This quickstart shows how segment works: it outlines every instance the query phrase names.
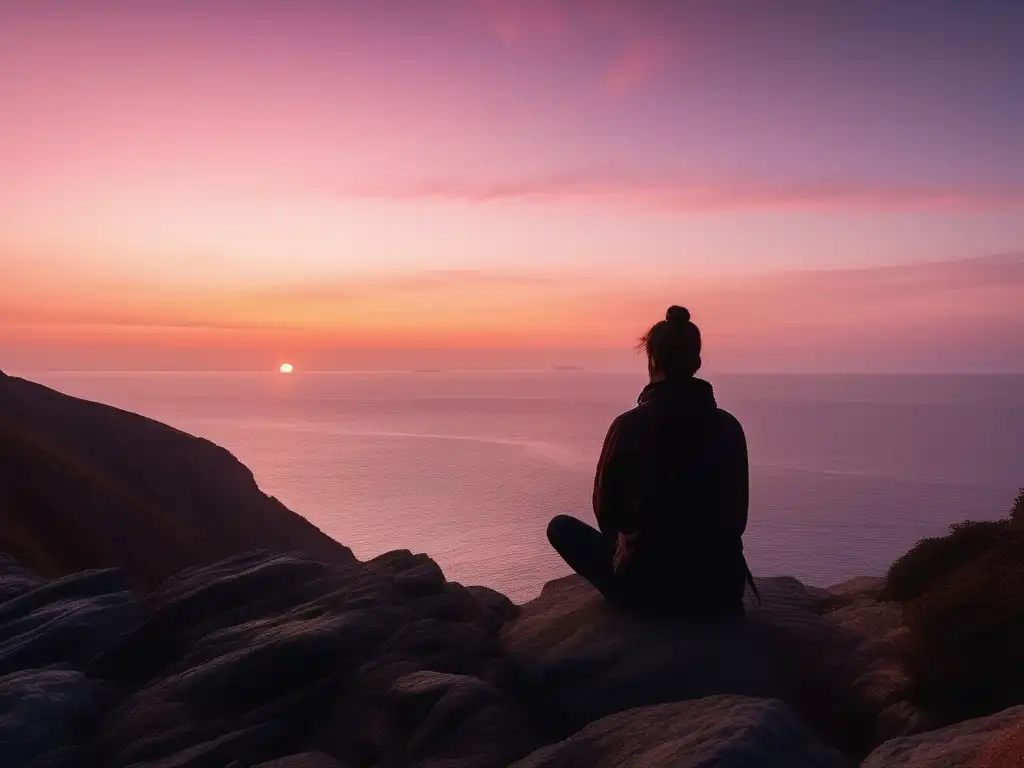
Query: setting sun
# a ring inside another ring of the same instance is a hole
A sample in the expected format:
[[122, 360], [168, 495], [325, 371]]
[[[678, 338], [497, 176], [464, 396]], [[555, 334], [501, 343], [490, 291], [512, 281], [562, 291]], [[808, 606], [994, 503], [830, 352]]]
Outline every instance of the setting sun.
[[280, 365], [279, 371], [284, 374], [289, 374], [293, 372], [294, 368], [292, 364], [287, 362]]

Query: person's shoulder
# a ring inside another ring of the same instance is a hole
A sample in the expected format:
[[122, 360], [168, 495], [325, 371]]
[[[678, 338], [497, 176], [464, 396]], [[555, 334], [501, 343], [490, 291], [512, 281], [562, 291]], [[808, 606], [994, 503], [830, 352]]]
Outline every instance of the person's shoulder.
[[737, 417], [726, 409], [719, 407], [717, 411], [720, 427], [727, 435], [743, 438], [745, 434], [741, 423]]
[[649, 418], [650, 406], [639, 405], [619, 414], [612, 422], [611, 429], [620, 433], [630, 433], [634, 431]]
[[621, 413], [613, 419], [611, 425], [613, 429], [620, 429], [631, 424], [636, 421], [636, 416], [635, 412], [638, 408], [633, 408]]

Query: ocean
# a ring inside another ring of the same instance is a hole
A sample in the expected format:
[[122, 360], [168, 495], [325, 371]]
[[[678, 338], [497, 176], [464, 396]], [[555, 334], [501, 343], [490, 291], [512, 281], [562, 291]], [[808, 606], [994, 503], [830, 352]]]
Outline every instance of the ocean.
[[[608, 424], [615, 415], [633, 405], [644, 378], [629, 373], [551, 372], [292, 373], [170, 373], [78, 372], [33, 374], [29, 377], [64, 392], [141, 413], [225, 446], [254, 472], [260, 487], [365, 558], [396, 548], [429, 553], [452, 580], [495, 587], [520, 602], [537, 595], [544, 582], [569, 572], [546, 544], [544, 530], [549, 517], [564, 512], [591, 522], [590, 498], [595, 462]], [[751, 461], [751, 512], [744, 546], [755, 575], [790, 574], [810, 584], [827, 585], [861, 574], [883, 574], [892, 561], [922, 537], [943, 534], [954, 521], [1005, 517], [1024, 476], [1024, 376], [839, 376], [724, 375], [711, 377], [720, 405], [737, 415], [746, 429]]]

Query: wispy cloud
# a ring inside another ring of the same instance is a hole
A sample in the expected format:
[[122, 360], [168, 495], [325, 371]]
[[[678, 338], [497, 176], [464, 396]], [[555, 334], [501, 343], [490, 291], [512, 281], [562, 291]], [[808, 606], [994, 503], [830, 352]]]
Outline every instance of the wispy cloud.
[[535, 289], [556, 285], [558, 281], [545, 275], [472, 269], [428, 269], [393, 275], [362, 275], [283, 285], [255, 292], [254, 298], [280, 300], [299, 299], [307, 301], [356, 301], [384, 296], [407, 295], [411, 294], [421, 296], [454, 292], [503, 290], [510, 288]]
[[[707, 306], [718, 315], [737, 315], [762, 314], [775, 320], [787, 317], [793, 321], [813, 325], [829, 318], [868, 323], [893, 311], [898, 312], [915, 303], [938, 318], [945, 314], [952, 320], [960, 313], [982, 311], [1006, 312], [1024, 321], [1024, 302], [1015, 300], [1024, 295], [1024, 253], [1011, 253], [950, 260], [878, 265], [839, 269], [776, 270], [739, 276], [711, 278], [688, 286], [670, 285], [657, 290], [675, 301]], [[625, 295], [619, 304], [639, 311], [648, 306], [655, 291], [636, 301]], [[969, 295], [975, 298], [982, 293], [990, 298], [999, 297], [997, 302], [958, 304], [958, 297]]]
[[715, 371], [988, 371], [1023, 372], [1024, 364], [1024, 253], [979, 258], [834, 270], [779, 271], [706, 281], [666, 280], [660, 285], [649, 284], [642, 290], [621, 286], [589, 301], [602, 307], [603, 331], [610, 340], [631, 327], [639, 335], [669, 303], [686, 303], [705, 335], [705, 362]]
[[518, 45], [528, 41], [541, 40], [555, 41], [562, 40], [570, 27], [570, 11], [567, 3], [562, 0], [478, 0], [478, 6], [490, 31], [502, 42], [509, 45]]
[[610, 93], [621, 96], [634, 93], [652, 84], [657, 77], [669, 69], [676, 56], [676, 50], [667, 40], [653, 37], [631, 41], [609, 64], [604, 74], [603, 84]]
[[666, 34], [651, 6], [624, 0], [477, 0], [487, 26], [493, 35], [503, 44], [515, 48], [533, 44], [545, 44], [562, 49], [576, 49], [592, 62], [594, 79], [611, 95], [621, 97], [640, 91], [676, 63], [679, 46], [678, 36]]
[[201, 296], [135, 296], [65, 304], [44, 300], [0, 307], [0, 344], [25, 343], [36, 338], [73, 345], [76, 338], [119, 345], [125, 339], [149, 339], [168, 348], [220, 348], [228, 358], [241, 347], [269, 349], [448, 348], [504, 350], [553, 348], [619, 350], [619, 359], [628, 364], [632, 341], [671, 303], [686, 303], [705, 332], [708, 364], [715, 370], [1024, 370], [1024, 254], [1012, 253], [993, 257], [839, 270], [776, 271], [726, 278], [687, 279], [683, 274], [630, 273], [582, 276], [569, 280], [538, 274], [506, 274], [481, 270], [437, 270], [391, 276], [363, 276]]
[[641, 208], [686, 213], [747, 210], [843, 209], [885, 211], [948, 209], [1016, 209], [1024, 207], [1024, 184], [989, 184], [966, 182], [923, 183], [846, 179], [763, 179], [702, 180], [668, 176], [661, 177], [593, 169], [514, 179], [441, 179], [381, 184], [353, 184], [341, 186], [340, 196], [397, 200], [435, 199], [469, 203], [504, 201], [560, 201], [637, 206]]
[[[465, 269], [428, 269], [399, 274], [362, 274], [252, 288], [230, 287], [198, 292], [145, 283], [93, 278], [86, 292], [72, 293], [67, 283], [51, 278], [23, 285], [17, 294], [0, 291], [0, 323], [9, 326], [75, 326], [232, 331], [262, 331], [310, 329], [361, 323], [361, 315], [372, 314], [378, 321], [418, 314], [420, 323], [435, 323], [437, 317], [450, 320], [453, 315], [467, 317], [490, 307], [507, 309], [536, 297], [558, 291], [565, 286], [559, 279], [542, 274]], [[490, 317], [485, 323], [492, 326], [496, 318]]]

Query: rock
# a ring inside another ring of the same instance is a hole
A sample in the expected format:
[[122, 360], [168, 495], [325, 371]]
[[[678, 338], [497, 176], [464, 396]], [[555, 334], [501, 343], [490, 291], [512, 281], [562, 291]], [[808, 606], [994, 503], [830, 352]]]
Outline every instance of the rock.
[[821, 590], [819, 597], [824, 610], [831, 611], [848, 604], [858, 599], [867, 598], [877, 601], [887, 582], [884, 577], [877, 577], [859, 576]]
[[124, 574], [114, 570], [81, 573], [53, 581], [0, 604], [0, 674], [7, 674], [24, 669], [45, 667], [56, 663], [82, 669], [94, 658], [118, 643], [124, 634], [139, 624], [143, 617], [143, 609], [137, 598], [125, 588]]
[[17, 590], [9, 590], [7, 599], [0, 603], [0, 692], [0, 765], [59, 768], [87, 766], [92, 760], [83, 745], [92, 739], [103, 710], [111, 703], [108, 687], [91, 682], [82, 672], [94, 658], [118, 644], [122, 636], [140, 624], [144, 614], [141, 603], [127, 588], [126, 576], [118, 570], [87, 571], [47, 582], [38, 579], [8, 559], [3, 559], [4, 571], [21, 582]]
[[67, 747], [60, 747], [50, 750], [26, 764], [24, 768], [100, 768], [101, 764], [98, 758], [92, 750], [86, 747], [71, 746]]
[[259, 764], [254, 768], [346, 768], [346, 766], [332, 757], [321, 752], [307, 752], [296, 754]]
[[392, 578], [397, 588], [404, 594], [415, 596], [429, 595], [440, 591], [445, 583], [445, 579], [439, 566], [425, 554], [413, 554], [407, 550], [397, 550], [385, 553], [366, 562], [366, 566]]
[[[263, 733], [255, 743], [243, 738], [247, 766], [314, 749], [349, 764], [380, 764], [387, 756], [406, 766], [438, 754], [458, 759], [496, 754], [502, 766], [525, 752], [523, 730], [512, 706], [497, 689], [505, 675], [497, 624], [470, 591], [446, 582], [435, 563], [409, 553], [394, 552], [365, 564], [326, 566], [297, 553], [252, 552], [179, 574], [151, 593], [152, 615], [88, 668], [90, 674], [128, 692], [104, 720], [98, 748], [116, 764], [184, 765], [181, 760], [219, 760], [231, 751], [218, 740], [234, 734]], [[495, 742], [485, 746], [479, 734]]]
[[328, 567], [300, 555], [255, 552], [243, 554], [204, 568], [189, 569], [166, 581], [149, 599], [154, 612], [137, 631], [125, 637], [118, 647], [96, 661], [89, 673], [128, 685], [144, 683], [173, 663], [184, 648], [217, 630], [276, 615], [321, 595], [325, 588], [314, 582], [328, 571]]
[[671, 766], [675, 768], [714, 766], [776, 766], [783, 768], [852, 768], [852, 761], [821, 743], [788, 707], [778, 701], [731, 696], [716, 697], [630, 709], [597, 720], [562, 742], [541, 749], [513, 764], [512, 768], [647, 768], [651, 766]]
[[129, 586], [122, 571], [115, 569], [84, 571], [40, 584], [34, 588], [0, 605], [0, 626], [22, 618], [41, 608], [69, 600], [87, 599], [117, 593], [129, 592]]
[[1011, 708], [991, 716], [967, 721], [917, 735], [890, 740], [873, 751], [862, 764], [863, 768], [1001, 768], [1005, 766], [1020, 766], [1024, 757], [1024, 705]]
[[399, 678], [392, 686], [392, 724], [395, 729], [395, 741], [402, 765], [419, 766], [443, 765], [447, 768], [504, 768], [528, 751], [532, 741], [520, 717], [506, 697], [491, 684], [469, 676], [420, 671]]
[[466, 589], [479, 604], [489, 623], [499, 628], [519, 615], [519, 608], [505, 595], [487, 587], [479, 586], [471, 586]]
[[902, 607], [898, 602], [879, 600], [885, 581], [879, 578], [860, 577], [830, 588], [822, 601], [827, 616], [848, 632], [857, 643], [856, 655], [864, 661], [864, 670], [856, 681], [857, 692], [878, 712], [875, 722], [875, 743], [881, 743], [892, 738], [921, 732], [936, 727], [938, 720], [934, 715], [913, 704], [909, 699], [911, 683], [902, 661], [908, 630], [904, 623]]
[[[90, 682], [79, 672], [68, 670], [26, 670], [0, 677], [0, 765], [12, 767], [26, 765], [60, 749], [75, 745], [91, 736], [99, 717]], [[55, 753], [50, 756], [51, 764], [59, 756]]]
[[647, 621], [616, 612], [580, 577], [569, 577], [548, 583], [538, 598], [520, 607], [520, 616], [504, 628], [501, 638], [512, 661], [523, 677], [526, 689], [554, 727], [553, 736], [565, 735], [607, 714], [640, 706], [728, 693], [767, 697], [779, 694], [776, 665], [758, 644], [739, 632], [718, 626], [673, 626]]
[[860, 635], [822, 613], [821, 597], [789, 577], [759, 580], [763, 606], [749, 605], [745, 623], [650, 622], [615, 611], [580, 577], [569, 577], [548, 583], [538, 598], [522, 606], [519, 617], [505, 626], [501, 638], [515, 668], [523, 677], [526, 697], [542, 710], [559, 738], [600, 717], [634, 707], [725, 694], [784, 699], [835, 745], [861, 755], [877, 744], [877, 720], [884, 708], [902, 699], [904, 680], [891, 680], [876, 669], [878, 660]]
[[10, 556], [0, 553], [0, 603], [20, 595], [43, 584], [44, 580], [24, 567]]
[[300, 551], [324, 563], [354, 563], [352, 552], [258, 489], [251, 472], [225, 449], [155, 421], [102, 404], [80, 400], [16, 377], [1, 377], [0, 382], [0, 505], [4, 510], [4, 525], [0, 530], [0, 548], [40, 575], [54, 577], [89, 568], [123, 567], [133, 583], [147, 590], [186, 567], [208, 564], [241, 552], [267, 547], [288, 551]]
[[114, 765], [136, 768], [222, 768], [233, 764], [248, 766], [261, 759], [260, 755], [273, 750], [281, 737], [277, 729], [267, 724], [230, 732], [164, 754], [169, 739], [159, 737], [155, 740], [165, 749], [153, 749], [152, 744], [143, 744], [121, 755]]
[[1016, 725], [1009, 728], [985, 747], [973, 761], [972, 768], [1020, 768], [1024, 759], [1024, 718], [1020, 718]]

